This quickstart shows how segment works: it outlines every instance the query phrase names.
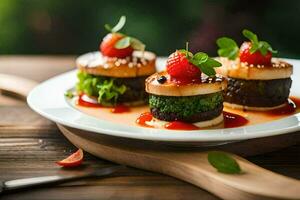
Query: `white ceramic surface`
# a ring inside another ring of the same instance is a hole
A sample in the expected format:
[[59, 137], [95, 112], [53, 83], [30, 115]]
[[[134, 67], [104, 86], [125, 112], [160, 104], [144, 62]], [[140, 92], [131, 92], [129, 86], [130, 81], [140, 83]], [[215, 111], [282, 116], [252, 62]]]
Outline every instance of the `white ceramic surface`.
[[[242, 140], [270, 136], [283, 134], [300, 130], [300, 113], [278, 120], [257, 125], [252, 125], [239, 128], [233, 128], [210, 130], [184, 131], [180, 131], [164, 130], [148, 128], [129, 126], [118, 124], [103, 120], [84, 114], [75, 109], [66, 102], [64, 95], [65, 91], [73, 87], [76, 82], [76, 70], [59, 75], [42, 83], [32, 90], [27, 99], [29, 106], [38, 113], [47, 118], [57, 123], [72, 127], [90, 131], [100, 134], [105, 134], [114, 136], [123, 137], [146, 140], [163, 141], [182, 143], [224, 143], [237, 140]], [[294, 65], [293, 83], [291, 91], [291, 95], [300, 97], [300, 60], [284, 59]], [[157, 62], [158, 69], [164, 68], [165, 58], [159, 58]]]

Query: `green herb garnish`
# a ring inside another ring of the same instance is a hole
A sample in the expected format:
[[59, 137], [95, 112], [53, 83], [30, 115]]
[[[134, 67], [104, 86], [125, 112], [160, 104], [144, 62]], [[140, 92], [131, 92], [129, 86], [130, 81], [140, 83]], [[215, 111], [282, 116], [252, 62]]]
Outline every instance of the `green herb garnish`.
[[259, 41], [257, 35], [250, 31], [246, 29], [244, 29], [242, 33], [243, 33], [243, 35], [251, 41], [252, 45], [251, 50], [250, 48], [250, 53], [254, 53], [259, 50], [262, 55], [266, 55], [268, 51], [269, 51], [273, 53], [277, 53], [277, 51], [272, 49], [271, 45], [268, 42], [264, 41]]
[[214, 68], [222, 66], [222, 64], [214, 59], [208, 56], [208, 54], [201, 52], [199, 52], [194, 55], [192, 54], [194, 53], [189, 52], [188, 47], [188, 42], [186, 45], [186, 49], [184, 49], [178, 50], [181, 52], [185, 54], [186, 54], [186, 58], [190, 61], [189, 62], [198, 67], [201, 71], [202, 72], [208, 76], [214, 76], [216, 73]]
[[235, 60], [233, 59], [237, 58], [239, 52], [239, 48], [237, 44], [233, 39], [226, 37], [222, 37], [217, 40], [217, 44], [219, 48], [218, 51], [218, 55], [222, 57], [226, 57], [230, 59], [231, 60]]
[[121, 30], [125, 24], [126, 22], [126, 16], [121, 16], [117, 24], [113, 27], [112, 28], [109, 24], [105, 24], [104, 26], [106, 30], [112, 33], [115, 33]]
[[[237, 44], [233, 39], [226, 37], [220, 37], [216, 42], [219, 48], [218, 51], [218, 55], [222, 57], [226, 57], [231, 60], [233, 60], [237, 58], [239, 53], [239, 48]], [[277, 53], [277, 51], [272, 49], [271, 45], [268, 42], [264, 41], [259, 41], [257, 35], [250, 31], [251, 30], [244, 29], [242, 32], [245, 37], [251, 41], [252, 46], [250, 50], [251, 55], [259, 50], [262, 55], [266, 55], [268, 51], [272, 52], [273, 53]]]
[[109, 24], [105, 24], [105, 26], [104, 26], [106, 30], [112, 33], [118, 33], [123, 35], [125, 37], [115, 43], [115, 48], [119, 49], [123, 49], [129, 47], [130, 45], [133, 49], [138, 50], [144, 51], [146, 46], [144, 46], [146, 45], [136, 38], [129, 36], [119, 32], [124, 26], [126, 22], [126, 18], [125, 16], [121, 16], [117, 24], [113, 27], [112, 28]]
[[240, 167], [236, 160], [226, 153], [217, 151], [212, 151], [208, 153], [208, 160], [210, 164], [220, 172], [222, 173], [231, 174], [238, 174], [242, 172]]
[[66, 91], [64, 95], [66, 96], [64, 97], [70, 98], [70, 99], [74, 97], [74, 95], [72, 91]]

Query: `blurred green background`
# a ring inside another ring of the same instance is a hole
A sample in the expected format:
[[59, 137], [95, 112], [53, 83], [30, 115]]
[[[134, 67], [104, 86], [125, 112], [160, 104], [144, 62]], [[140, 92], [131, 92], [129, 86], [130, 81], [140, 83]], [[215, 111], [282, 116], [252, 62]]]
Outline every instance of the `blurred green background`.
[[147, 49], [155, 52], [159, 55], [167, 55], [176, 49], [184, 47], [186, 40], [190, 42], [191, 51], [205, 51], [212, 55], [216, 55], [216, 48], [215, 39], [224, 35], [232, 37], [241, 42], [243, 38], [240, 31], [244, 28], [248, 28], [258, 34], [260, 38], [270, 42], [274, 49], [280, 50], [278, 56], [296, 58], [300, 58], [300, 38], [299, 34], [300, 28], [300, 0], [294, 0], [281, 1], [277, 0], [218, 0], [213, 1], [195, 0], [161, 1], [149, 0], [113, 0], [109, 1], [97, 0], [0, 0], [0, 54], [80, 54], [85, 52], [97, 50], [100, 42], [107, 32], [102, 26], [106, 23], [115, 24], [121, 15], [127, 15], [127, 23], [123, 31], [142, 40], [147, 45]]

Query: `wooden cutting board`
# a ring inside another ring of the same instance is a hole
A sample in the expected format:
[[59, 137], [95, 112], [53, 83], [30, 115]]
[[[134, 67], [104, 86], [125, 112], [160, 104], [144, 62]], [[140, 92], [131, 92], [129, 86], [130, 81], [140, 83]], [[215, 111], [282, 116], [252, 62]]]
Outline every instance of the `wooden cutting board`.
[[[300, 181], [277, 174], [255, 165], [236, 155], [233, 155], [240, 165], [243, 171], [243, 174], [233, 175], [222, 174], [216, 171], [207, 161], [207, 149], [180, 149], [164, 145], [154, 142], [120, 138], [102, 135], [58, 125], [59, 128], [66, 137], [70, 141], [76, 146], [96, 156], [118, 163], [134, 167], [166, 174], [191, 183], [205, 189], [221, 198], [230, 200], [281, 199], [300, 199]], [[269, 145], [261, 145], [265, 140], [260, 138], [257, 142], [254, 140], [245, 141], [237, 144], [232, 144], [217, 148], [219, 149], [234, 152], [241, 152], [245, 155], [253, 154], [254, 152], [245, 149], [254, 149]], [[280, 143], [282, 136], [277, 136], [273, 138], [266, 138], [265, 142]], [[299, 143], [299, 134], [292, 134], [291, 137], [297, 138]], [[272, 148], [261, 148], [269, 151], [277, 145], [271, 144]]]
[[[63, 134], [75, 145], [96, 156], [118, 163], [147, 170], [163, 173], [191, 183], [207, 190], [221, 198], [231, 200], [239, 199], [243, 200], [264, 199], [300, 199], [300, 181], [277, 174], [259, 167], [236, 155], [233, 155], [240, 165], [243, 171], [243, 174], [233, 175], [222, 174], [216, 171], [207, 161], [207, 150], [221, 150], [226, 151], [240, 155], [253, 155], [267, 152], [295, 144], [300, 142], [300, 134], [294, 133], [273, 137], [263, 138], [234, 143], [218, 147], [210, 147], [210, 149], [203, 149], [195, 148], [191, 149], [177, 148], [168, 145], [149, 141], [143, 141], [102, 135], [58, 125]], [[25, 95], [34, 84], [18, 77], [2, 76], [0, 83], [0, 87], [19, 96]], [[20, 80], [24, 82], [20, 85], [29, 86], [25, 89], [19, 90]], [[5, 78], [9, 79], [10, 83], [9, 89], [5, 83]], [[13, 83], [17, 83], [14, 90]], [[13, 77], [15, 81], [12, 81]]]

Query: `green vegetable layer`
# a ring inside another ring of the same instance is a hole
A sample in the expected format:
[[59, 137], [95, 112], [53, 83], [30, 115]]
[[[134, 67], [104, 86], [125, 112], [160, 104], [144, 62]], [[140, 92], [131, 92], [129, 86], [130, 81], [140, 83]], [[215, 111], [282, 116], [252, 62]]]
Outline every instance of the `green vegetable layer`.
[[98, 97], [98, 102], [104, 105], [112, 105], [116, 104], [118, 99], [120, 95], [124, 94], [127, 88], [124, 84], [119, 85], [115, 84], [115, 80], [114, 78], [98, 76], [91, 75], [81, 71], [79, 71], [77, 75], [79, 81], [78, 82], [76, 86], [77, 91], [82, 92], [90, 96], [94, 96]]
[[149, 104], [150, 108], [154, 108], [159, 109], [160, 112], [167, 113], [175, 113], [181, 117], [184, 118], [191, 116], [197, 113], [209, 111], [217, 108], [219, 105], [223, 103], [223, 99], [222, 92], [218, 92], [216, 93], [208, 94], [204, 95], [190, 96], [176, 97], [168, 96], [150, 95], [149, 98]]
[[148, 98], [148, 94], [145, 91], [145, 82], [146, 76], [129, 78], [115, 78], [102, 76], [98, 76], [92, 75], [82, 71], [78, 71], [78, 82], [76, 86], [78, 92], [82, 92], [90, 96], [98, 97], [98, 102], [104, 105], [108, 106], [112, 106], [118, 103], [145, 103]]

